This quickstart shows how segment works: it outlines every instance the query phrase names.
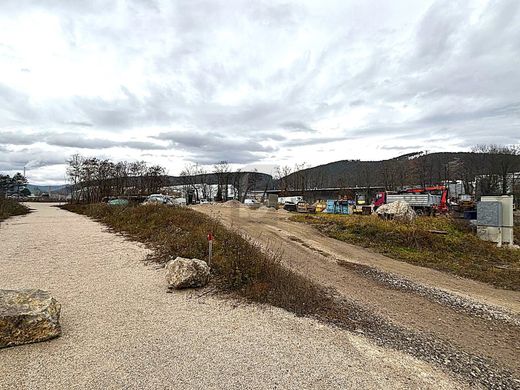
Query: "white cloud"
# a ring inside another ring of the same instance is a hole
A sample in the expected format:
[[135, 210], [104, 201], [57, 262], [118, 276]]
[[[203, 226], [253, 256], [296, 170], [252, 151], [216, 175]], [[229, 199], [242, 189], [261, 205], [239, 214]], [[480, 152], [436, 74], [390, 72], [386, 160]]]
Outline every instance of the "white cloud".
[[[172, 173], [178, 173], [186, 160], [208, 163], [226, 158], [240, 164], [267, 166], [305, 161], [312, 165], [345, 158], [375, 159], [391, 157], [415, 147], [431, 150], [464, 149], [473, 144], [490, 142], [519, 143], [520, 125], [520, 3], [514, 0], [469, 2], [403, 0], [373, 4], [356, 1], [150, 1], [35, 2], [27, 0], [3, 0], [0, 9], [0, 169], [21, 170], [25, 161], [36, 161], [31, 154], [59, 152], [62, 157], [76, 151], [120, 159], [142, 159], [166, 165]], [[53, 161], [40, 158], [33, 168], [39, 180], [57, 176]], [[157, 145], [157, 153], [146, 152]]]

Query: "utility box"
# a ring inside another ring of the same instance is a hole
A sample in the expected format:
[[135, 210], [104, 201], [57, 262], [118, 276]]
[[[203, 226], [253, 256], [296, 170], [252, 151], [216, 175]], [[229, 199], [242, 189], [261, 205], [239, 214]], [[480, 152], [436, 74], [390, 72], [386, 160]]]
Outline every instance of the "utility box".
[[513, 195], [504, 195], [502, 196], [483, 196], [477, 204], [477, 236], [483, 240], [495, 242], [500, 246], [503, 244], [513, 245]]
[[267, 208], [268, 207], [278, 208], [278, 195], [276, 194], [268, 194], [267, 204]]

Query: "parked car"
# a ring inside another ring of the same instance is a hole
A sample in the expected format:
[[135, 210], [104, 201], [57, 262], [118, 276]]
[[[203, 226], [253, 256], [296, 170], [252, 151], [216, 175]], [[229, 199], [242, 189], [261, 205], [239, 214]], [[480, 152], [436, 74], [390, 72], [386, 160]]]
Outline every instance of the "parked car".
[[254, 205], [259, 203], [254, 199], [245, 199], [244, 202], [245, 205]]
[[172, 198], [166, 195], [158, 194], [153, 194], [149, 196], [148, 196], [143, 203], [144, 204], [158, 204], [171, 205], [175, 205], [175, 204]]
[[113, 199], [111, 200], [107, 201], [108, 205], [117, 206], [127, 206], [129, 203], [130, 202], [126, 199]]

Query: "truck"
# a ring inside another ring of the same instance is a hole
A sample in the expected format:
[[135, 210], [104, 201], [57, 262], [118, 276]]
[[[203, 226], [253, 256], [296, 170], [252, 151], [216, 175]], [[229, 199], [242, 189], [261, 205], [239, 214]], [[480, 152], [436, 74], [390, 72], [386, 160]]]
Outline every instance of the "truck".
[[[398, 201], [406, 201], [414, 210], [419, 215], [434, 215], [438, 212], [445, 212], [448, 210], [447, 201], [447, 189], [443, 186], [433, 186], [435, 187], [415, 188], [407, 190], [401, 193], [383, 192], [377, 193], [373, 205], [375, 210], [382, 205]], [[440, 192], [440, 194], [433, 194], [430, 192]]]

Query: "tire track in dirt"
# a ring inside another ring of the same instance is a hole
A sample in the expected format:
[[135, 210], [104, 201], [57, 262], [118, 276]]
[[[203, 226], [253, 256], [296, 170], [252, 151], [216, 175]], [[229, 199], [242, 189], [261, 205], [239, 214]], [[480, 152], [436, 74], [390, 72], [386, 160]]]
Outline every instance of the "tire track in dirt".
[[[270, 249], [281, 252], [282, 260], [286, 265], [325, 287], [334, 289], [338, 294], [357, 307], [362, 308], [391, 324], [418, 335], [453, 347], [461, 353], [475, 357], [466, 361], [480, 360], [491, 362], [501, 369], [511, 372], [514, 377], [520, 378], [520, 365], [518, 359], [520, 351], [520, 328], [515, 324], [516, 314], [512, 313], [509, 318], [512, 322], [485, 312], [489, 305], [482, 304], [480, 313], [460, 308], [429, 293], [427, 289], [421, 291], [409, 288], [396, 288], [389, 283], [377, 278], [350, 265], [346, 266], [342, 262], [356, 263], [356, 256], [360, 254], [369, 257], [375, 254], [357, 247], [352, 251], [352, 246], [338, 241], [329, 246], [330, 239], [323, 239], [320, 233], [307, 226], [287, 220], [287, 215], [281, 215], [273, 211], [269, 212], [229, 209], [212, 206], [198, 209], [221, 220], [229, 226], [235, 227]], [[458, 293], [453, 296], [469, 296], [475, 303], [481, 303], [478, 296], [464, 289], [465, 280], [461, 279]], [[497, 306], [499, 311], [507, 314], [509, 310]], [[458, 281], [447, 280], [446, 284], [454, 284]], [[506, 301], [508, 294], [502, 294], [501, 299]], [[518, 302], [510, 302], [510, 307], [514, 307]], [[446, 279], [455, 279], [450, 275], [445, 275]], [[424, 284], [411, 280], [419, 286]], [[381, 275], [387, 273], [378, 269]], [[416, 267], [420, 273], [422, 268]]]

